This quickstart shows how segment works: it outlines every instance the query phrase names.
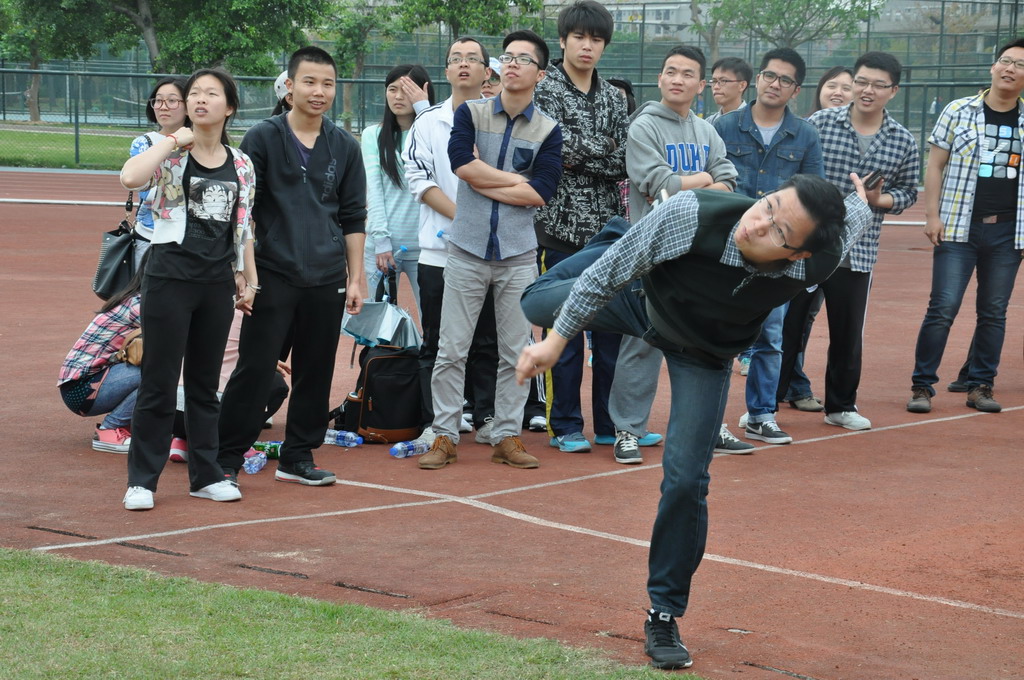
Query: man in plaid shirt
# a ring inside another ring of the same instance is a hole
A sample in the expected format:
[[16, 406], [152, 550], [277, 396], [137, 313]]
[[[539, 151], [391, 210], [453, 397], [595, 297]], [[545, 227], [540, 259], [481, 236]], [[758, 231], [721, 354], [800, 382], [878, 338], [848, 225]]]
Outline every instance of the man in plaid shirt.
[[854, 70], [854, 100], [849, 106], [820, 110], [808, 119], [819, 131], [826, 178], [846, 194], [854, 189], [849, 174], [853, 171], [863, 177], [873, 171], [879, 171], [884, 180], [866, 194], [873, 216], [871, 223], [835, 272], [822, 286], [827, 307], [830, 341], [826, 373], [825, 423], [853, 430], [869, 429], [872, 423], [857, 412], [856, 399], [861, 374], [863, 330], [873, 267], [877, 259], [881, 226], [885, 213], [899, 214], [916, 202], [920, 162], [917, 144], [910, 132], [887, 113], [885, 106], [898, 93], [901, 68], [899, 61], [889, 53], [869, 52], [857, 59]]
[[926, 236], [934, 246], [932, 286], [929, 305], [918, 336], [909, 412], [930, 413], [937, 373], [951, 326], [976, 266], [978, 274], [975, 333], [967, 373], [967, 406], [984, 412], [999, 412], [1002, 408], [991, 393], [1005, 335], [1006, 312], [1024, 247], [1024, 185], [1019, 180], [1024, 123], [1024, 102], [1020, 99], [1024, 84], [1024, 38], [1004, 44], [990, 70], [991, 86], [985, 93], [952, 101], [941, 114], [929, 139], [930, 151], [926, 175]]

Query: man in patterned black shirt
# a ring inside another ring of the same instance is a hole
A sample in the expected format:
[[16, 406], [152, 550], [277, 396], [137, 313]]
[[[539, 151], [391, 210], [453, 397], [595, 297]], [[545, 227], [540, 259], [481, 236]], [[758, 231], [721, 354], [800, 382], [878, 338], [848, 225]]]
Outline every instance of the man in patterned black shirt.
[[[535, 216], [540, 273], [575, 253], [613, 217], [624, 214], [617, 182], [626, 178], [625, 151], [628, 122], [625, 101], [616, 88], [600, 77], [595, 69], [612, 37], [614, 22], [608, 10], [594, 0], [578, 0], [558, 13], [558, 30], [564, 59], [553, 61], [545, 79], [538, 84], [534, 97], [538, 107], [561, 124], [563, 139], [563, 173], [556, 194]], [[591, 442], [583, 435], [584, 423], [580, 393], [586, 354], [582, 335], [569, 346], [558, 363], [546, 375], [547, 416], [551, 445], [567, 453], [590, 452]], [[607, 408], [621, 336], [610, 333], [592, 333], [591, 338], [593, 356], [592, 427], [599, 442], [615, 443], [615, 428]], [[618, 462], [640, 463], [639, 454]]]

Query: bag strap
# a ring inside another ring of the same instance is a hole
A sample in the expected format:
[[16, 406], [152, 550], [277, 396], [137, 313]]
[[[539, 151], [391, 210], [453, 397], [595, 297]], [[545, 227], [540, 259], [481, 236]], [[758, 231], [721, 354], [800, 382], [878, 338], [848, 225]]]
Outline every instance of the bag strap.
[[386, 294], [389, 298], [389, 303], [397, 305], [398, 301], [397, 297], [397, 272], [393, 269], [389, 269], [387, 274], [381, 276], [378, 280], [376, 291], [374, 295], [374, 300], [380, 302], [384, 300]]
[[121, 232], [134, 234], [133, 210], [134, 202], [134, 192], [129, 190], [127, 199], [124, 207], [125, 211], [125, 214], [124, 218], [118, 226]]

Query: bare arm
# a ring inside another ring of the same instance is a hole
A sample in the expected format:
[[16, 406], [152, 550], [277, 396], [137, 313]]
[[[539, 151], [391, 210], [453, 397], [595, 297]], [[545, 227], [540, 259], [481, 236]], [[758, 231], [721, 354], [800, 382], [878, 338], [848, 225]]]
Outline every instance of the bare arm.
[[120, 179], [123, 186], [129, 189], [137, 189], [147, 187], [161, 163], [177, 148], [190, 148], [193, 142], [193, 135], [191, 129], [183, 127], [156, 143], [144, 152], [129, 158], [124, 165], [120, 174]]
[[950, 155], [949, 151], [931, 144], [924, 182], [926, 223], [924, 233], [931, 243], [936, 246], [940, 245], [943, 239], [944, 226], [940, 218], [940, 198], [943, 174]]
[[365, 232], [345, 234], [347, 268], [346, 299], [346, 311], [351, 314], [357, 314], [361, 311], [366, 293], [365, 288], [365, 272], [363, 260], [363, 254], [365, 243]]
[[523, 183], [510, 187], [482, 188], [475, 190], [482, 195], [505, 204], [519, 206], [543, 206], [545, 201], [532, 186], [527, 183]]
[[478, 159], [474, 160], [461, 166], [454, 171], [456, 175], [476, 190], [492, 188], [508, 187], [527, 182], [526, 178], [518, 174], [499, 170], [490, 166]]
[[436, 212], [450, 219], [454, 219], [456, 210], [456, 204], [448, 198], [439, 187], [433, 186], [426, 191], [422, 196], [422, 201]]

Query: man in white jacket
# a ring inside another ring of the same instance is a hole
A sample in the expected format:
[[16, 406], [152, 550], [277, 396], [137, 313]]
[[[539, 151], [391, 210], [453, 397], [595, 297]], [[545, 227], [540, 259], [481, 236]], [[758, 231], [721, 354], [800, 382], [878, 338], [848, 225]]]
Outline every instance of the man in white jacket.
[[[491, 74], [486, 49], [473, 38], [461, 37], [450, 46], [446, 59], [445, 75], [452, 88], [451, 97], [418, 113], [407, 140], [403, 155], [406, 179], [409, 189], [420, 204], [419, 221], [420, 256], [417, 276], [420, 289], [420, 313], [423, 333], [420, 357], [420, 380], [423, 410], [422, 422], [426, 429], [421, 437], [429, 444], [433, 443], [431, 377], [437, 353], [444, 282], [443, 274], [447, 259], [447, 234], [454, 216], [459, 179], [452, 170], [448, 154], [448, 145], [455, 110], [465, 101], [480, 98], [481, 87]], [[474, 420], [478, 427], [484, 424], [484, 416], [493, 415], [497, 360], [497, 344], [492, 297], [488, 294], [475, 331], [467, 373], [474, 405]], [[487, 433], [482, 427], [476, 436], [479, 442]]]

